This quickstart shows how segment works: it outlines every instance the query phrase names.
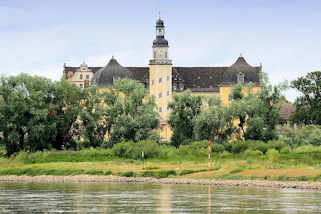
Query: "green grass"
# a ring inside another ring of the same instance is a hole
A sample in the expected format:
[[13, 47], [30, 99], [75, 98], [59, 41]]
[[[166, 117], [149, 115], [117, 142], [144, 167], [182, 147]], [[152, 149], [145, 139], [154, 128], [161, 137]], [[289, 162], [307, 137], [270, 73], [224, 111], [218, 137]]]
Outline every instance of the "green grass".
[[180, 176], [184, 176], [184, 175], [196, 173], [201, 172], [207, 171], [209, 169], [201, 169], [197, 170], [189, 169], [186, 169], [182, 170], [179, 174]]
[[232, 174], [238, 173], [243, 171], [244, 170], [240, 168], [236, 168], [232, 170], [229, 172]]
[[[251, 179], [274, 180], [294, 180], [301, 181], [310, 180], [321, 181], [321, 151], [319, 147], [306, 146], [293, 149], [288, 153], [276, 153], [278, 158], [272, 158], [266, 154], [260, 154], [258, 158], [249, 158], [249, 151], [237, 154], [230, 153], [226, 151], [212, 154], [212, 166], [211, 171], [207, 173], [207, 154], [206, 149], [199, 148], [200, 151], [195, 152], [196, 148], [186, 146], [180, 149], [167, 146], [158, 146], [162, 149], [159, 151], [161, 156], [145, 159], [145, 169], [141, 160], [137, 159], [126, 159], [114, 156], [112, 149], [86, 149], [79, 151], [48, 151], [32, 153], [21, 152], [10, 158], [0, 157], [0, 175], [27, 175], [31, 176], [42, 175], [80, 175], [84, 174], [91, 175], [119, 175], [129, 177], [137, 176], [148, 177], [163, 178], [176, 176], [193, 178], [198, 179], [204, 178], [225, 179]], [[273, 174], [264, 171], [272, 170]], [[259, 174], [255, 174], [255, 170], [259, 170]], [[289, 175], [287, 169], [292, 170]]]

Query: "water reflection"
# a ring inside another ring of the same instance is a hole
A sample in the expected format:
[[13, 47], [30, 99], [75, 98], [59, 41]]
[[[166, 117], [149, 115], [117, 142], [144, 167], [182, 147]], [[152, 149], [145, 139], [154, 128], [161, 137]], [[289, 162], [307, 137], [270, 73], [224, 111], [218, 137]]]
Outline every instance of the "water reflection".
[[300, 190], [291, 190], [260, 188], [245, 188], [208, 186], [178, 185], [136, 184], [111, 183], [0, 183], [0, 213], [71, 213], [303, 213], [321, 213], [321, 208], [320, 203], [321, 193], [317, 192]]

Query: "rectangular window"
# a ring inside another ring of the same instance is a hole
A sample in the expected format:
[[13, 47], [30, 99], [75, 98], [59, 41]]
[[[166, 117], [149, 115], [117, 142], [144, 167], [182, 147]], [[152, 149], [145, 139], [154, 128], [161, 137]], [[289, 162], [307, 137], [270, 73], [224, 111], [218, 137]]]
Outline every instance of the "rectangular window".
[[159, 93], [159, 98], [161, 98], [162, 97], [162, 93]]
[[170, 94], [169, 90], [168, 92], [167, 90], [167, 96], [171, 95]]
[[159, 78], [159, 83], [161, 83], [162, 82], [162, 78]]
[[81, 73], [80, 75], [80, 79], [83, 79], [83, 75]]
[[86, 75], [86, 79], [89, 79], [89, 75]]
[[169, 76], [167, 76], [167, 81], [169, 81]]
[[154, 85], [154, 80], [152, 80], [152, 85]]
[[83, 84], [80, 84], [80, 88], [83, 88]]
[[162, 112], [162, 107], [159, 107], [159, 112]]
[[173, 85], [173, 90], [176, 91], [177, 90], [177, 86], [175, 85]]

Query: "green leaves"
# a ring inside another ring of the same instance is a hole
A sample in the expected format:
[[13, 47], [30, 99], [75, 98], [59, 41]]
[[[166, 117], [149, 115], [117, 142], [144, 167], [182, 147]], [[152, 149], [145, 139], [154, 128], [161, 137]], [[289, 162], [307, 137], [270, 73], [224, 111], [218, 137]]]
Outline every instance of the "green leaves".
[[147, 139], [153, 136], [154, 138], [153, 130], [159, 127], [159, 116], [155, 109], [156, 105], [153, 99], [147, 96], [147, 91], [143, 85], [133, 80], [127, 79], [122, 79], [115, 82], [114, 88], [111, 88], [104, 93], [106, 106], [105, 112], [106, 120], [108, 124], [108, 131], [111, 143], [116, 143], [122, 141], [132, 141], [136, 142], [142, 140]]
[[296, 111], [294, 115], [293, 115], [291, 119], [293, 123], [301, 124], [310, 125], [310, 124], [321, 125], [321, 71], [309, 72], [306, 76], [299, 78], [291, 83], [291, 87], [297, 89], [301, 94], [301, 96], [297, 98], [295, 102], [296, 106]]
[[202, 96], [192, 96], [190, 91], [188, 90], [182, 93], [173, 95], [173, 101], [168, 104], [168, 106], [171, 110], [170, 118], [168, 122], [172, 129], [173, 133], [172, 137], [171, 142], [174, 146], [179, 147], [179, 145], [184, 143], [184, 141], [194, 139], [194, 118], [201, 113], [202, 100]]

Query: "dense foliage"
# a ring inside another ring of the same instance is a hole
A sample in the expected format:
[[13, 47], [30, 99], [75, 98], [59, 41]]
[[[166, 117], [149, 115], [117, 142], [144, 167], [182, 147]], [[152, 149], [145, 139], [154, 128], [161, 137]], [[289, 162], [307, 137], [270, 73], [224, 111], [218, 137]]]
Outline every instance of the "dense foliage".
[[292, 118], [292, 122], [298, 124], [310, 125], [313, 124], [317, 125], [321, 125], [321, 71], [309, 72], [306, 76], [298, 78], [291, 83], [291, 87], [297, 89], [301, 94], [301, 96], [297, 98], [295, 102], [296, 106], [296, 111]]
[[0, 83], [0, 131], [2, 134], [0, 144], [3, 145], [8, 156], [19, 151], [28, 151], [33, 152], [48, 149], [55, 149], [59, 150], [77, 147], [76, 141], [80, 139], [88, 142], [89, 146], [96, 147], [102, 144], [106, 136], [110, 136], [110, 138], [113, 143], [125, 140], [129, 140], [138, 141], [153, 137], [155, 139], [153, 130], [158, 127], [158, 115], [154, 110], [155, 104], [152, 99], [147, 98], [147, 92], [143, 85], [136, 83], [136, 81], [125, 79], [117, 81], [114, 88], [107, 89], [103, 94], [97, 88], [93, 87], [86, 89], [81, 89], [75, 85], [64, 80], [53, 82], [45, 78], [23, 74], [13, 77], [1, 78]]
[[170, 117], [168, 122], [172, 129], [173, 133], [171, 139], [172, 145], [178, 147], [179, 145], [188, 143], [192, 139], [194, 138], [194, 119], [199, 115], [201, 111], [202, 101], [202, 96], [192, 96], [190, 91], [188, 90], [180, 94], [173, 94], [173, 101], [169, 103], [168, 107], [171, 109]]

